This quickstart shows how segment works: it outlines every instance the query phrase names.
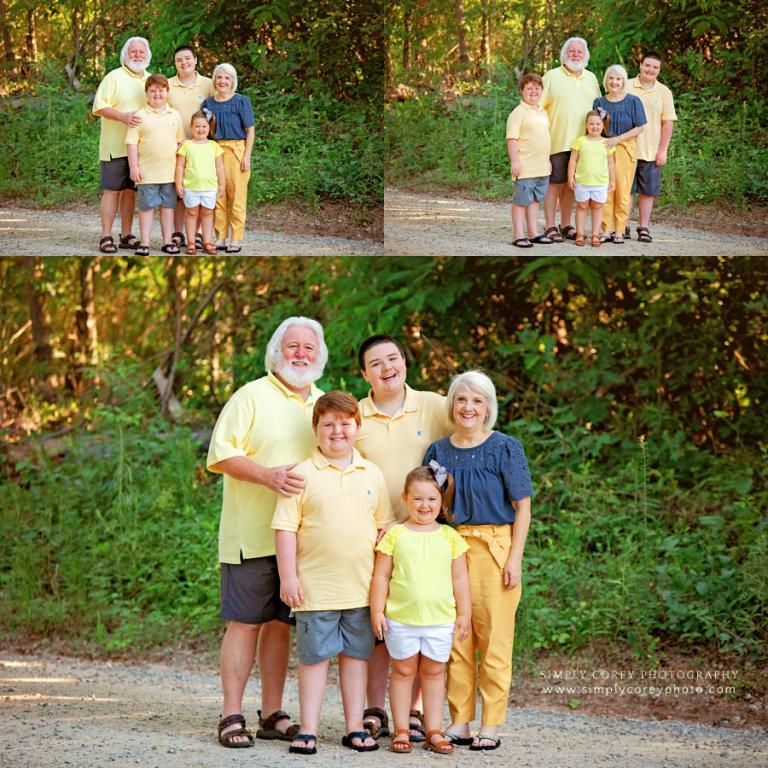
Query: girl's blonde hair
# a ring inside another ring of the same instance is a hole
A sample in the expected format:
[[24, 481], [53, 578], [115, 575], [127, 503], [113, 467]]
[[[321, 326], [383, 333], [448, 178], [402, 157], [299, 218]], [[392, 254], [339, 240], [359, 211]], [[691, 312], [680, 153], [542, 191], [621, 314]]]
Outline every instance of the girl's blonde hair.
[[455, 487], [453, 476], [448, 472], [446, 472], [446, 477], [441, 486], [438, 482], [435, 470], [428, 466], [420, 466], [410, 471], [406, 477], [404, 485], [404, 492], [407, 496], [410, 485], [416, 482], [430, 482], [436, 486], [441, 495], [441, 511], [437, 519], [438, 522], [453, 523], [453, 517], [450, 512], [453, 500]]
[[234, 67], [228, 63], [221, 63], [214, 68], [212, 75], [212, 79], [214, 82], [218, 73], [222, 73], [232, 78], [233, 84], [232, 92], [234, 93], [237, 91], [238, 81], [237, 73]]
[[595, 116], [601, 120], [603, 124], [603, 128], [600, 134], [604, 137], [608, 137], [610, 125], [610, 116], [607, 111], [601, 108], [598, 108], [591, 110], [586, 114], [585, 121], [585, 134], [588, 133], [587, 129], [587, 125], [590, 117]]

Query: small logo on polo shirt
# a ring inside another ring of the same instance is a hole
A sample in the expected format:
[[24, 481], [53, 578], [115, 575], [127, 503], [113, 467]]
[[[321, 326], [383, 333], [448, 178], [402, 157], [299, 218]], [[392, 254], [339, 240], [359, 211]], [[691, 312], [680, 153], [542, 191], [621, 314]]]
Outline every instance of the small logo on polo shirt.
[[369, 488], [368, 487], [367, 493], [369, 496], [372, 495], [372, 490]]
[[416, 432], [417, 436], [421, 436], [422, 434], [422, 430], [420, 429], [419, 428]]

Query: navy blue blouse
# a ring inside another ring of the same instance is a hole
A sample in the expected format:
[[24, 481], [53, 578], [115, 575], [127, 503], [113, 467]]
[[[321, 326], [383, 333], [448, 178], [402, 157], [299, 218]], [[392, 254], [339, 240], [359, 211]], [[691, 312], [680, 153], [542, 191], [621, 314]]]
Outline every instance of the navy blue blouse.
[[627, 93], [622, 100], [617, 102], [610, 101], [604, 96], [595, 99], [593, 103], [593, 109], [600, 107], [608, 112], [610, 116], [610, 123], [609, 136], [618, 136], [632, 129], [646, 124], [647, 120], [642, 102], [638, 97]]
[[533, 495], [530, 473], [522, 445], [516, 439], [494, 431], [484, 442], [471, 448], [457, 448], [451, 443], [450, 438], [445, 438], [434, 443], [428, 448], [423, 461], [424, 466], [434, 459], [451, 472], [455, 481], [455, 492], [452, 513], [456, 524], [479, 525], [501, 525], [514, 523], [515, 512], [511, 502]]
[[245, 140], [247, 128], [255, 125], [255, 121], [251, 103], [249, 99], [241, 94], [236, 93], [226, 101], [217, 101], [213, 96], [209, 97], [203, 102], [202, 107], [211, 111], [216, 116], [216, 132], [215, 139], [220, 140]]

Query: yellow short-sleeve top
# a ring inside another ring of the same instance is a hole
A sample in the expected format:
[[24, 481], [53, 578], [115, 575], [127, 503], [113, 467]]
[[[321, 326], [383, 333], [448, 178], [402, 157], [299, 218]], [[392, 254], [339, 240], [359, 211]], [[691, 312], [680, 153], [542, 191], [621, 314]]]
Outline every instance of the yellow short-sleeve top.
[[197, 73], [194, 84], [185, 85], [180, 82], [178, 75], [169, 79], [169, 89], [168, 104], [179, 112], [182, 118], [186, 138], [192, 138], [190, 121], [193, 114], [201, 109], [203, 101], [214, 94], [213, 80]]
[[[146, 104], [144, 82], [149, 77], [149, 73], [136, 74], [126, 67], [122, 66], [106, 74], [101, 82], [95, 95], [92, 110], [94, 114], [108, 106], [123, 112], [134, 112], [143, 108]], [[101, 118], [99, 150], [99, 161], [106, 161], [127, 156], [126, 143], [125, 139], [128, 126], [124, 123], [111, 119]]]
[[591, 110], [594, 99], [601, 96], [599, 84], [594, 74], [586, 70], [574, 74], [563, 65], [545, 73], [543, 77], [544, 87], [540, 104], [547, 112], [550, 124], [551, 154], [568, 151], [573, 140], [584, 131], [586, 114]]
[[508, 116], [506, 128], [506, 140], [513, 139], [518, 140], [518, 147], [521, 166], [520, 179], [550, 176], [550, 163], [549, 159], [551, 142], [549, 128], [549, 121], [546, 111], [538, 104], [534, 106], [521, 102]]
[[579, 152], [575, 175], [575, 181], [579, 184], [585, 186], [600, 186], [609, 184], [608, 156], [615, 154], [615, 147], [606, 148], [603, 138], [596, 140], [591, 140], [585, 134], [572, 141], [571, 149]]
[[447, 405], [445, 397], [436, 393], [414, 390], [406, 384], [403, 405], [392, 417], [376, 408], [371, 393], [359, 403], [362, 422], [355, 446], [364, 457], [375, 463], [382, 471], [386, 480], [393, 512], [397, 520], [405, 520], [408, 516], [402, 496], [405, 477], [410, 470], [420, 466], [429, 445], [451, 433], [453, 429], [447, 414]]
[[197, 191], [215, 190], [218, 186], [218, 179], [216, 171], [216, 159], [222, 155], [224, 151], [216, 141], [196, 142], [188, 139], [182, 143], [178, 150], [177, 154], [185, 158], [183, 185], [185, 189]]
[[173, 182], [176, 162], [176, 153], [179, 143], [184, 140], [184, 132], [179, 112], [168, 106], [162, 113], [146, 106], [137, 112], [142, 121], [140, 125], [128, 129], [125, 140], [127, 145], [138, 145], [138, 158], [141, 171], [141, 184], [161, 184]]
[[668, 87], [657, 81], [648, 90], [643, 86], [638, 77], [628, 80], [627, 87], [627, 92], [640, 98], [644, 108], [647, 120], [644, 130], [636, 139], [637, 159], [647, 161], [655, 161], [661, 137], [662, 122], [667, 121], [677, 121], [672, 92]]
[[441, 525], [439, 530], [428, 532], [413, 531], [400, 523], [390, 529], [375, 549], [392, 557], [392, 571], [385, 611], [385, 616], [401, 623], [418, 626], [431, 626], [455, 621], [456, 611], [452, 577], [452, 562], [468, 550], [467, 542], [450, 526]]
[[[272, 467], [301, 462], [312, 454], [316, 439], [311, 426], [313, 405], [323, 391], [313, 386], [307, 400], [291, 391], [270, 372], [268, 375], [247, 384], [234, 393], [220, 414], [213, 431], [207, 458], [207, 468], [213, 472], [212, 466], [228, 458], [244, 456], [263, 466]], [[236, 479], [224, 474], [223, 502], [219, 533], [219, 561], [238, 565], [243, 559], [275, 555], [274, 536], [270, 525], [279, 494], [264, 486]]]
[[310, 459], [303, 461], [294, 470], [305, 476], [305, 486], [301, 493], [278, 500], [272, 522], [272, 529], [295, 532], [297, 536], [296, 568], [305, 596], [303, 603], [294, 611], [325, 610], [340, 610], [368, 606], [374, 565], [377, 531], [393, 520], [384, 478], [378, 467], [353, 450], [351, 465], [342, 470], [330, 463], [316, 448]]

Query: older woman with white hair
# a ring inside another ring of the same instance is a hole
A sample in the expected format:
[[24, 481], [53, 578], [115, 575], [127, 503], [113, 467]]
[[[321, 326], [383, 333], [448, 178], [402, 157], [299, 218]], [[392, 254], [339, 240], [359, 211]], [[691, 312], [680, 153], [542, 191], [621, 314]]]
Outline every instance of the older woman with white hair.
[[[522, 559], [530, 521], [532, 486], [526, 458], [520, 442], [493, 429], [499, 411], [495, 388], [489, 377], [480, 371], [469, 371], [454, 377], [447, 395], [448, 416], [455, 428], [453, 434], [432, 444], [425, 455], [424, 464], [436, 463], [452, 472], [455, 482], [455, 493], [452, 511], [457, 531], [468, 543], [467, 562], [469, 568], [472, 598], [472, 628], [468, 640], [454, 643], [448, 667], [448, 701], [452, 724], [445, 733], [453, 742], [479, 752], [499, 747], [498, 726], [505, 722], [508, 696], [511, 683], [515, 614], [521, 597]], [[478, 687], [482, 704], [480, 729], [475, 737], [470, 736], [470, 724], [474, 721]]]
[[637, 164], [636, 139], [643, 131], [647, 121], [643, 105], [640, 99], [636, 96], [626, 93], [627, 73], [623, 66], [617, 64], [607, 67], [602, 81], [607, 95], [595, 99], [592, 108], [605, 111], [610, 117], [610, 131], [607, 145], [615, 148], [615, 189], [608, 193], [607, 202], [603, 205], [601, 242], [605, 242], [610, 239], [613, 243], [622, 244], [630, 210], [631, 190]]
[[225, 195], [218, 198], [214, 216], [214, 225], [217, 237], [216, 248], [230, 253], [239, 253], [244, 236], [247, 207], [247, 192], [250, 175], [250, 163], [255, 131], [255, 121], [252, 106], [248, 98], [236, 92], [238, 83], [237, 72], [232, 65], [223, 62], [215, 68], [212, 76], [215, 94], [204, 101], [202, 107], [216, 117], [216, 139], [224, 151], [225, 183]]

